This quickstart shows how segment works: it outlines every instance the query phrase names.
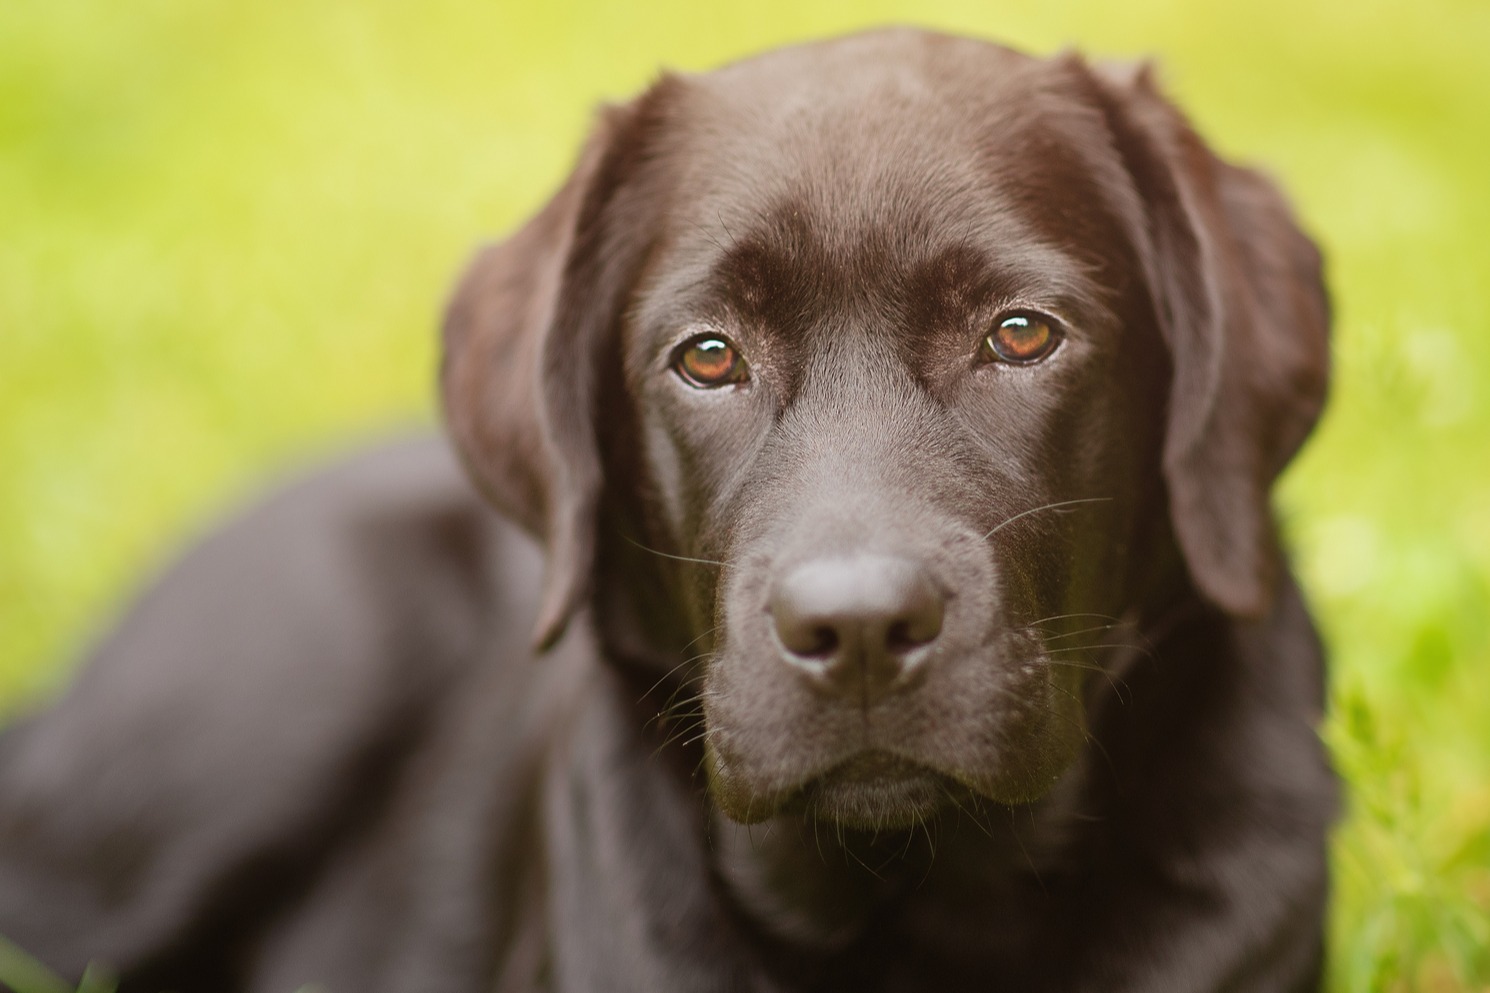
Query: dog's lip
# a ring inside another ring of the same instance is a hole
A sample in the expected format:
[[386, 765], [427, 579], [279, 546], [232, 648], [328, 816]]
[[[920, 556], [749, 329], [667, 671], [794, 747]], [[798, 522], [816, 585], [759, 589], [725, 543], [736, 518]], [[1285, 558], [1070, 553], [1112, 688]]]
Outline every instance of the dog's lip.
[[839, 822], [845, 826], [873, 830], [915, 826], [940, 813], [944, 807], [975, 806], [982, 800], [1008, 804], [1011, 795], [994, 776], [939, 763], [889, 747], [867, 746], [804, 771], [775, 787], [739, 776], [717, 746], [706, 748], [711, 794], [723, 813], [739, 823], [759, 823], [782, 814]]
[[813, 780], [838, 784], [866, 783], [879, 781], [903, 779], [919, 775], [932, 775], [931, 770], [893, 753], [877, 748], [870, 748], [853, 755], [817, 776]]
[[852, 756], [807, 780], [785, 805], [818, 819], [839, 822], [851, 827], [870, 828], [888, 828], [908, 826], [929, 817], [942, 805], [949, 783], [945, 775], [920, 763], [881, 749], [868, 749]]

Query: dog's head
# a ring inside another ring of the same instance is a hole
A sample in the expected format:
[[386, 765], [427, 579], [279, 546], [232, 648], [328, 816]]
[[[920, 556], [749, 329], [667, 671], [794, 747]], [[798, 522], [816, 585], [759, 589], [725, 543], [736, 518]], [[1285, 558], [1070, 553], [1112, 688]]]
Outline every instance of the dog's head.
[[551, 643], [575, 608], [589, 603], [612, 652], [665, 666], [692, 660], [712, 793], [726, 814], [748, 822], [797, 806], [850, 825], [908, 823], [962, 791], [1011, 803], [1047, 790], [1084, 740], [1083, 686], [1103, 660], [1087, 633], [1142, 609], [1178, 581], [1232, 616], [1265, 614], [1281, 563], [1268, 500], [1271, 483], [1313, 425], [1325, 393], [1327, 311], [1317, 254], [1265, 179], [1217, 160], [1142, 73], [1098, 73], [1073, 56], [1041, 61], [978, 42], [897, 30], [785, 50], [699, 77], [667, 77], [632, 104], [606, 112], [568, 183], [524, 229], [478, 256], [449, 308], [443, 381], [449, 424], [475, 476], [493, 501], [545, 540], [550, 557], [539, 640]]

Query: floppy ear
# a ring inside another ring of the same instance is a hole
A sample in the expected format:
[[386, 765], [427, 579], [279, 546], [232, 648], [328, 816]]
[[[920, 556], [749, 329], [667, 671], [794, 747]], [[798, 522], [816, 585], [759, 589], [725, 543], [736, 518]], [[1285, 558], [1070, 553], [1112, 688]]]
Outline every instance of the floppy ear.
[[1108, 123], [1146, 209], [1147, 230], [1141, 233], [1151, 297], [1172, 357], [1173, 375], [1163, 460], [1173, 529], [1194, 583], [1209, 600], [1235, 616], [1258, 616], [1269, 607], [1282, 558], [1269, 501], [1270, 487], [1317, 421], [1327, 389], [1329, 308], [1318, 250], [1300, 230], [1278, 190], [1260, 174], [1225, 163], [1210, 152], [1177, 110], [1157, 92], [1147, 67], [1106, 74], [1100, 82]]
[[444, 318], [441, 381], [445, 417], [457, 448], [477, 484], [489, 500], [546, 544], [547, 564], [534, 644], [544, 650], [559, 639], [570, 616], [587, 596], [594, 562], [596, 517], [602, 482], [596, 435], [596, 387], [601, 353], [619, 320], [649, 242], [635, 194], [626, 188], [644, 154], [642, 146], [674, 81], [666, 77], [633, 104], [604, 110], [570, 177], [546, 206], [506, 241], [480, 250], [457, 286]]

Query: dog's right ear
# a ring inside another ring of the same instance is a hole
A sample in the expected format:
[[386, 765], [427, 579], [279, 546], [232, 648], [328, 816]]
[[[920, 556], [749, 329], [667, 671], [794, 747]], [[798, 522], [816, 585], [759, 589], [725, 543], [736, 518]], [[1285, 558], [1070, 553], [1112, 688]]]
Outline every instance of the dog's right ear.
[[644, 192], [632, 188], [652, 133], [657, 130], [676, 79], [666, 77], [632, 104], [604, 110], [571, 175], [545, 207], [507, 240], [480, 250], [458, 285], [444, 317], [441, 386], [446, 422], [468, 470], [487, 498], [546, 544], [547, 566], [534, 643], [543, 650], [559, 640], [571, 615], [586, 600], [594, 564], [596, 518], [602, 485], [595, 404], [601, 355], [621, 316], [650, 241]]

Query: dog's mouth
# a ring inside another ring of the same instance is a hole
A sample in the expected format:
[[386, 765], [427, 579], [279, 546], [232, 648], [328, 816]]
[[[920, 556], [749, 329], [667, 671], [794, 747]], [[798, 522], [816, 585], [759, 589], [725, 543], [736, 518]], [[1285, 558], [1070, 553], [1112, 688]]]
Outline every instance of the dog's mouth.
[[869, 750], [858, 754], [815, 777], [803, 785], [786, 807], [815, 819], [866, 830], [887, 830], [914, 826], [935, 814], [949, 794], [950, 783], [945, 776], [929, 768], [880, 750]]

